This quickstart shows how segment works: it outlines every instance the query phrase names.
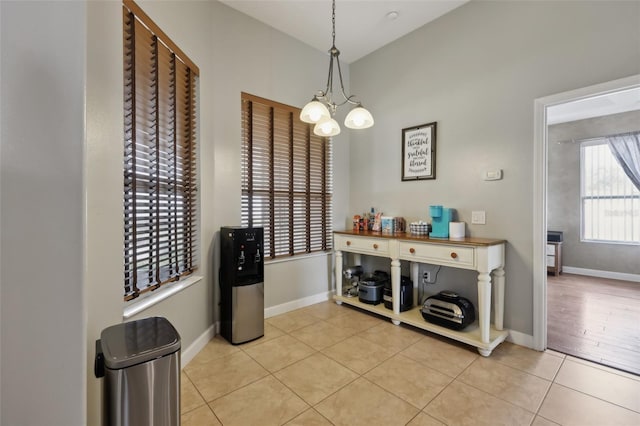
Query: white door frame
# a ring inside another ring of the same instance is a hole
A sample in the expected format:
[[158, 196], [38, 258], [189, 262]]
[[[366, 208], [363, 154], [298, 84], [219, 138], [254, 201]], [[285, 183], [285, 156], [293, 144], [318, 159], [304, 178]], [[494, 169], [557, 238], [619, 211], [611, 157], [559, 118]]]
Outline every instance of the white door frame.
[[547, 187], [547, 107], [632, 88], [640, 87], [640, 73], [629, 77], [536, 99], [534, 104], [533, 191], [533, 311], [533, 342], [535, 350], [545, 350], [547, 345], [547, 310], [546, 295], [547, 278], [546, 255]]

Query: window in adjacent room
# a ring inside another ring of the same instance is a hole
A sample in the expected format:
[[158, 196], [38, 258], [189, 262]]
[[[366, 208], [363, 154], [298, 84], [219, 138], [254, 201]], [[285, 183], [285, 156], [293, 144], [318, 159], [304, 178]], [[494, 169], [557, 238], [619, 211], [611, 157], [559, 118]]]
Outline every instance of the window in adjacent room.
[[130, 300], [191, 273], [197, 268], [196, 228], [197, 214], [196, 175], [196, 98], [198, 90], [198, 68], [133, 1], [125, 0], [123, 4], [124, 80], [124, 298]]
[[332, 187], [332, 161], [331, 140], [314, 135], [311, 126], [299, 120], [300, 109], [243, 93], [242, 98], [242, 226], [264, 227], [265, 257], [270, 258], [289, 256], [327, 250], [331, 249]]
[[636, 244], [640, 244], [640, 192], [633, 184], [613, 155], [605, 139], [598, 139], [594, 141], [581, 142], [581, 195], [582, 241]]

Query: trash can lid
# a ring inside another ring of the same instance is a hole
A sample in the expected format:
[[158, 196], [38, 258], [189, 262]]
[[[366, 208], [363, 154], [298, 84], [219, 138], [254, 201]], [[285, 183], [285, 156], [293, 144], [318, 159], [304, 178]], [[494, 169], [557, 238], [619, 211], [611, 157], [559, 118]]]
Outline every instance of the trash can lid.
[[149, 361], [175, 352], [180, 350], [180, 337], [174, 326], [164, 317], [151, 317], [143, 319], [115, 325], [104, 329], [101, 334], [101, 341], [104, 357], [105, 367], [111, 369], [121, 369]]

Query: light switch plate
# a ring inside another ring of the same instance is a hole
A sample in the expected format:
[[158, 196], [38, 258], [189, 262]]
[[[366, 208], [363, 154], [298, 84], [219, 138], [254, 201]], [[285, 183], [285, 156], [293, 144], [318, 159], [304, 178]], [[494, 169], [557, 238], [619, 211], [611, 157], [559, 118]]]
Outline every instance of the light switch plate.
[[482, 224], [482, 225], [486, 224], [486, 215], [485, 211], [472, 211], [472, 218], [471, 220], [472, 224]]

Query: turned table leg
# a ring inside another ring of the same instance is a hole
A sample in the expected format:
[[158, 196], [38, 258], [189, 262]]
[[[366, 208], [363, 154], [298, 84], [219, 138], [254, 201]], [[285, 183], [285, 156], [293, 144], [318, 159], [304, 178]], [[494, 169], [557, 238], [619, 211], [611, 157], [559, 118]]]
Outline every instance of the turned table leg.
[[[391, 280], [393, 300], [392, 305], [393, 311], [396, 315], [400, 313], [400, 295], [401, 273], [401, 262], [397, 259], [392, 259], [391, 264]], [[399, 325], [401, 321], [395, 320], [391, 320], [395, 325]]]
[[[335, 270], [334, 270], [336, 286], [336, 293], [339, 297], [343, 295], [342, 284], [342, 279], [343, 259], [343, 255], [341, 251], [335, 251]], [[339, 305], [342, 305], [342, 301], [338, 300], [335, 302]]]
[[490, 343], [490, 323], [491, 301], [491, 275], [487, 272], [481, 272], [478, 276], [478, 310], [479, 324], [481, 339], [482, 343]]

